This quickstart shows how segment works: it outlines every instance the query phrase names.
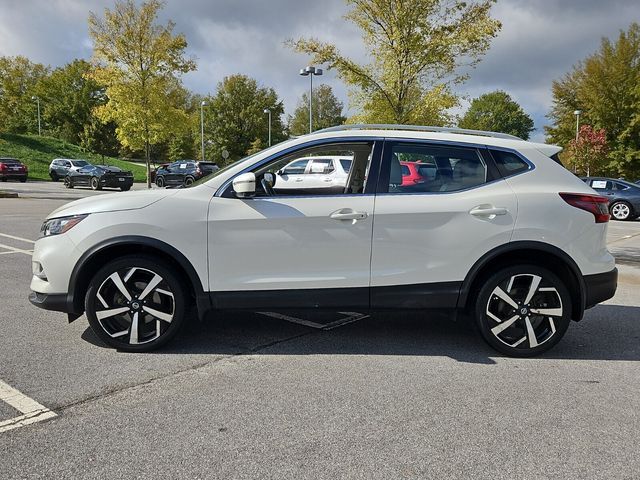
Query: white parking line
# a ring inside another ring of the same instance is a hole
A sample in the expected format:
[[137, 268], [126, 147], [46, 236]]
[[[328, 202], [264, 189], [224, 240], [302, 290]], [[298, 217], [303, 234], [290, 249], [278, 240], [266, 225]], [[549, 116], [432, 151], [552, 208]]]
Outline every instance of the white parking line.
[[258, 312], [259, 314], [270, 317], [318, 329], [328, 330], [370, 317], [367, 315], [355, 312], [337, 312], [340, 314], [348, 316], [332, 322], [324, 324], [303, 319], [274, 312]]
[[0, 400], [5, 402], [15, 409], [19, 411], [22, 415], [0, 422], [0, 433], [15, 429], [20, 427], [52, 418], [58, 415], [47, 408], [4, 382], [0, 380]]
[[0, 243], [0, 248], [10, 250], [10, 252], [2, 252], [5, 253], [22, 253], [31, 256], [33, 252], [33, 250], [29, 250], [21, 249], [7, 245]]
[[25, 242], [33, 244], [35, 244], [35, 241], [21, 237], [11, 235], [7, 234], [0, 233], [0, 236], [8, 238]]

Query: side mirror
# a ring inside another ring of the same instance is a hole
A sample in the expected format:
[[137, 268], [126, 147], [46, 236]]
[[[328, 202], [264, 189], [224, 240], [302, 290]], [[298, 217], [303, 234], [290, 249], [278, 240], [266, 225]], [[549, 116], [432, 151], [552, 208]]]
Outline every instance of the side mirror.
[[242, 174], [235, 177], [232, 183], [234, 192], [238, 198], [250, 198], [255, 196], [256, 190], [256, 185], [255, 187], [256, 179], [254, 172], [249, 172]]
[[268, 172], [263, 175], [264, 181], [273, 187], [275, 183], [275, 175], [272, 173]]

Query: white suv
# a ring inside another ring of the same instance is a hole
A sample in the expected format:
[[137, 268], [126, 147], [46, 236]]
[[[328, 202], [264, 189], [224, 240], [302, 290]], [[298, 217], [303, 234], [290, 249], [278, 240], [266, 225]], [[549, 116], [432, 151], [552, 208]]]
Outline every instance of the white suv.
[[[34, 246], [31, 302], [42, 308], [67, 312], [71, 321], [86, 312], [91, 327], [107, 344], [128, 351], [147, 351], [166, 343], [178, 332], [193, 305], [202, 319], [211, 310], [247, 309], [251, 310], [310, 309], [370, 311], [397, 309], [450, 309], [472, 315], [483, 338], [498, 351], [515, 356], [531, 356], [547, 350], [561, 339], [571, 320], [581, 320], [586, 309], [615, 295], [617, 280], [615, 261], [604, 245], [609, 217], [607, 201], [552, 159], [561, 149], [494, 133], [423, 127], [354, 125], [331, 128], [281, 143], [228, 166], [188, 188], [107, 195], [75, 201], [53, 212], [42, 225], [42, 236]], [[275, 191], [276, 173], [295, 159], [343, 156], [352, 159], [346, 184], [338, 193]], [[403, 186], [401, 162], [425, 162], [437, 169], [427, 182]]]
[[333, 193], [340, 194], [344, 191], [353, 159], [349, 157], [329, 156], [309, 156], [295, 159], [280, 170], [276, 172], [274, 188], [276, 193], [286, 193], [291, 194], [298, 193], [306, 195], [310, 193], [327, 194]]

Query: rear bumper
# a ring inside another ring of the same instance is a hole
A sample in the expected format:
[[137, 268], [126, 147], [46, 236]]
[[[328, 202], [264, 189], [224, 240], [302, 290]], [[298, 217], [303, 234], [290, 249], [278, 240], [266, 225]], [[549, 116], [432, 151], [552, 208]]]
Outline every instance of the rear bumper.
[[584, 276], [585, 288], [585, 308], [587, 309], [592, 307], [599, 303], [612, 298], [615, 294], [617, 287], [618, 270], [614, 267], [611, 271], [593, 275], [588, 275]]

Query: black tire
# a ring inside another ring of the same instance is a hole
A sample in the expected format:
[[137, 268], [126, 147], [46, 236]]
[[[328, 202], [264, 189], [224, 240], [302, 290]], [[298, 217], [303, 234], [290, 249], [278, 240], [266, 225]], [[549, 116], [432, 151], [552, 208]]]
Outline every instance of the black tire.
[[[509, 356], [518, 357], [530, 357], [543, 353], [557, 344], [566, 332], [571, 320], [571, 297], [566, 285], [552, 272], [544, 268], [525, 264], [501, 269], [487, 277], [477, 297], [475, 308], [476, 325], [485, 341], [496, 350]], [[527, 303], [527, 296], [531, 294], [532, 287], [534, 292]], [[544, 310], [546, 315], [538, 313], [539, 309]], [[536, 286], [536, 276], [541, 279]], [[506, 292], [506, 298], [501, 294]]]
[[610, 207], [610, 212], [613, 219], [623, 221], [634, 219], [636, 215], [634, 214], [632, 206], [628, 203], [624, 201], [615, 201]]
[[56, 172], [54, 171], [55, 172], [51, 172], [50, 175], [52, 181], [57, 182], [61, 179], [60, 178]]
[[72, 181], [69, 176], [66, 176], [63, 181], [64, 187], [70, 189], [74, 188], [73, 185]]
[[184, 185], [185, 187], [189, 186], [193, 184], [195, 180], [193, 177], [189, 176], [187, 177], [186, 177], [184, 181]]
[[165, 187], [165, 182], [164, 177], [160, 176], [158, 177], [157, 177], [155, 182], [158, 187], [161, 188]]
[[1, 181], [3, 182], [7, 182], [7, 178], [2, 178]]
[[26, 176], [25, 178], [21, 178], [20, 181], [22, 183], [26, 183], [27, 179]]
[[120, 187], [121, 191], [128, 191], [132, 188], [130, 186], [126, 186], [124, 187]]
[[[186, 314], [186, 295], [183, 289], [183, 280], [158, 258], [144, 255], [130, 255], [111, 261], [98, 271], [90, 281], [85, 298], [85, 310], [91, 328], [100, 339], [108, 345], [123, 351], [134, 352], [145, 352], [154, 350], [166, 344], [177, 334], [185, 322]], [[146, 288], [157, 276], [162, 280], [143, 297]], [[111, 310], [121, 310], [117, 313], [105, 316], [103, 312]], [[126, 291], [131, 300], [127, 299], [121, 287]], [[119, 288], [117, 277], [122, 284]], [[152, 309], [150, 314], [146, 309]]]
[[92, 190], [102, 190], [102, 187], [98, 178], [96, 177], [92, 177], [90, 181], [90, 186]]

